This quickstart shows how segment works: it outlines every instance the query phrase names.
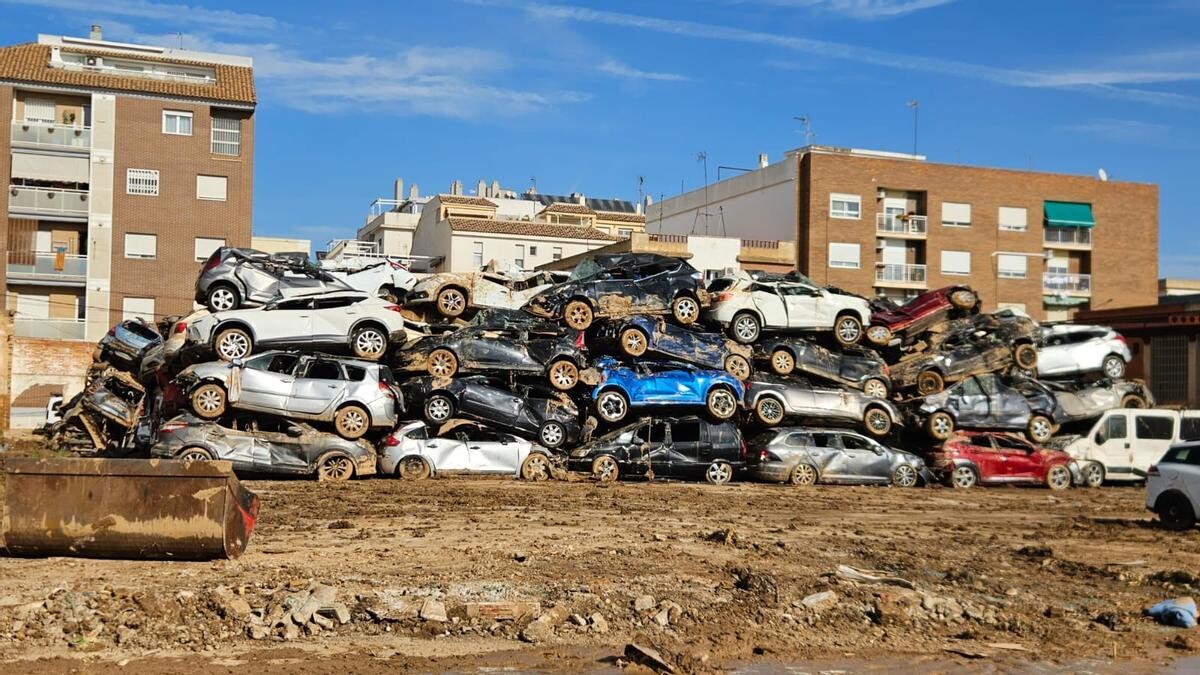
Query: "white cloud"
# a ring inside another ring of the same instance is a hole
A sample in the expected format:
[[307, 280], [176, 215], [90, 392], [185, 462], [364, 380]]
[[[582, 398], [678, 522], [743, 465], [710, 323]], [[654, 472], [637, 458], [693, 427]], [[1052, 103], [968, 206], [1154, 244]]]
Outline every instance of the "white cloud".
[[862, 20], [871, 20], [892, 18], [948, 4], [956, 0], [738, 0], [745, 2], [756, 2], [775, 6], [812, 8], [818, 10], [835, 13]]
[[1063, 126], [1065, 130], [1097, 137], [1104, 140], [1130, 142], [1144, 142], [1164, 138], [1170, 130], [1164, 125], [1133, 120], [1106, 118], [1098, 118]]
[[647, 71], [638, 69], [613, 59], [609, 59], [600, 64], [596, 69], [603, 73], [624, 78], [660, 81], [688, 81], [692, 79], [684, 75], [674, 73]]
[[106, 0], [101, 3], [90, 0], [0, 0], [2, 4], [35, 6], [79, 13], [83, 16], [108, 15], [150, 20], [179, 25], [199, 25], [213, 31], [232, 34], [251, 34], [277, 30], [281, 25], [274, 17], [223, 10], [214, 10], [195, 5], [156, 3], [143, 0]]

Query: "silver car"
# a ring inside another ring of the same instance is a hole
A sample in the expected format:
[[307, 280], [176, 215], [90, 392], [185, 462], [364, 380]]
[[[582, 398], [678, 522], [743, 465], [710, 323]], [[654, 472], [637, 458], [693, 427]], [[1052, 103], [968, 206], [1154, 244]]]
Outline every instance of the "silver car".
[[1059, 324], [1040, 328], [1037, 373], [1039, 377], [1069, 376], [1083, 373], [1102, 372], [1107, 378], [1122, 379], [1132, 356], [1124, 338], [1111, 328], [1103, 326]]
[[212, 313], [262, 305], [268, 302], [284, 289], [331, 290], [353, 290], [345, 282], [311, 265], [303, 254], [271, 254], [251, 248], [220, 247], [207, 259], [197, 279], [195, 290], [195, 301], [206, 306]]
[[394, 475], [407, 480], [420, 480], [431, 476], [456, 473], [475, 474], [513, 474], [528, 480], [543, 480], [550, 477], [553, 460], [546, 449], [507, 433], [498, 432], [470, 422], [453, 421], [443, 426], [442, 437], [433, 437], [424, 422], [403, 423], [380, 444], [378, 459], [378, 473], [385, 475]]
[[203, 363], [186, 368], [176, 378], [197, 416], [209, 420], [218, 419], [230, 408], [332, 423], [338, 435], [351, 440], [360, 438], [374, 427], [392, 428], [396, 425], [398, 395], [390, 369], [374, 362], [317, 355], [302, 355], [290, 352], [270, 351], [244, 361]]
[[934, 479], [920, 457], [908, 452], [888, 447], [862, 435], [847, 431], [794, 427], [775, 429], [765, 432], [751, 441], [749, 475], [756, 480], [806, 485], [818, 483], [889, 484], [901, 487], [913, 487], [923, 482], [928, 485]]
[[887, 400], [865, 394], [857, 390], [830, 384], [815, 384], [804, 378], [761, 376], [747, 384], [744, 401], [760, 423], [769, 426], [776, 426], [789, 416], [823, 421], [852, 423], [860, 425], [873, 436], [886, 437], [895, 426], [903, 425], [901, 414], [894, 404]]

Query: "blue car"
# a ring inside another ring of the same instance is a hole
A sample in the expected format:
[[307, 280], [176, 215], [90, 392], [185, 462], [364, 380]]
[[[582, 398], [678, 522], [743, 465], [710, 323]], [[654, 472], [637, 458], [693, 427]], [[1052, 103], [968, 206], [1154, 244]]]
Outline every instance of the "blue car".
[[739, 379], [744, 380], [750, 378], [752, 352], [749, 346], [739, 344], [718, 333], [709, 333], [668, 323], [660, 317], [636, 315], [623, 320], [607, 322], [597, 330], [596, 337], [600, 347], [604, 349], [617, 349], [626, 356], [635, 359], [649, 353], [659, 357], [689, 363], [703, 368], [722, 369]]
[[684, 364], [640, 363], [624, 367], [611, 357], [600, 357], [594, 364], [601, 374], [600, 382], [592, 392], [597, 415], [606, 422], [615, 423], [624, 419], [631, 407], [658, 406], [704, 406], [713, 418], [726, 421], [735, 415], [744, 396], [744, 385], [735, 377], [723, 371], [705, 370]]

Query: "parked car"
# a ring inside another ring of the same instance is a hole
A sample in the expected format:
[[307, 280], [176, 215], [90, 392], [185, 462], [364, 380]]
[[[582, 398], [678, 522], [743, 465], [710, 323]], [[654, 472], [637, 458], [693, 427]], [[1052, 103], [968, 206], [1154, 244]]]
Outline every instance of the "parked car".
[[890, 367], [896, 389], [916, 388], [921, 395], [935, 394], [945, 388], [946, 384], [956, 382], [972, 374], [1015, 371], [1031, 373], [1037, 366], [1038, 354], [1035, 344], [1036, 325], [1028, 318], [1008, 312], [994, 315], [981, 315], [952, 322], [950, 331], [933, 338], [929, 346], [904, 356]]
[[1079, 466], [1070, 455], [1062, 451], [1040, 447], [1014, 434], [982, 432], [969, 432], [955, 435], [929, 454], [928, 461], [933, 470], [941, 474], [948, 485], [957, 488], [969, 488], [979, 484], [1021, 484], [1044, 485], [1053, 490], [1060, 490], [1084, 482]]
[[598, 481], [611, 482], [624, 475], [663, 476], [682, 479], [697, 479], [701, 477], [713, 484], [727, 484], [745, 465], [746, 447], [736, 426], [729, 422], [712, 422], [696, 416], [662, 418], [644, 418], [602, 436], [571, 451], [567, 461], [569, 470], [591, 473]]
[[384, 439], [379, 449], [378, 466], [380, 474], [397, 476], [407, 480], [418, 480], [434, 476], [453, 474], [511, 474], [530, 480], [542, 480], [550, 478], [552, 459], [545, 448], [507, 433], [495, 431], [476, 423], [462, 423], [440, 437], [431, 436], [425, 422], [415, 421], [402, 424]]
[[818, 483], [889, 484], [901, 487], [914, 487], [923, 482], [928, 483], [933, 479], [921, 458], [911, 453], [889, 447], [855, 432], [803, 427], [782, 427], [763, 432], [750, 442], [748, 455], [750, 459], [749, 475], [754, 479], [766, 482], [786, 482], [797, 485], [810, 485]]
[[538, 316], [557, 320], [562, 319], [573, 329], [584, 331], [598, 318], [614, 318], [642, 314], [669, 314], [681, 325], [693, 325], [700, 317], [701, 312], [709, 303], [709, 296], [702, 286], [703, 274], [684, 260], [650, 253], [596, 254], [583, 259], [575, 267], [568, 280], [544, 290], [530, 299], [523, 309]]
[[1039, 357], [1037, 371], [1039, 377], [1047, 378], [1071, 376], [1087, 373], [1102, 373], [1106, 378], [1119, 379], [1124, 377], [1127, 365], [1132, 357], [1124, 337], [1112, 329], [1103, 326], [1059, 324], [1041, 328], [1039, 339]]
[[231, 461], [235, 471], [276, 474], [310, 475], [322, 481], [342, 482], [353, 478], [373, 475], [376, 471], [376, 454], [374, 449], [364, 441], [349, 441], [332, 434], [321, 432], [302, 422], [250, 415], [235, 416], [228, 427], [184, 414], [162, 423], [151, 451], [151, 457], [189, 461]]
[[131, 373], [140, 380], [145, 381], [164, 363], [163, 339], [153, 326], [140, 319], [124, 320], [115, 326], [100, 340], [94, 357], [96, 361], [105, 361]]
[[387, 259], [360, 267], [343, 269], [328, 264], [328, 260], [322, 262], [322, 269], [335, 279], [342, 281], [348, 287], [382, 298], [390, 303], [407, 304], [408, 296], [418, 282], [417, 277], [402, 263], [396, 260]]
[[767, 361], [775, 374], [785, 376], [797, 372], [858, 389], [871, 396], [887, 399], [891, 386], [890, 368], [877, 353], [871, 350], [854, 346], [845, 347], [841, 352], [835, 352], [798, 337], [782, 337], [762, 340], [755, 348], [756, 359]]
[[347, 349], [360, 358], [379, 361], [390, 348], [403, 344], [407, 340], [406, 323], [401, 314], [401, 308], [382, 299], [357, 291], [348, 291], [280, 297], [259, 308], [218, 312], [196, 318], [186, 325], [187, 341], [190, 345], [209, 348], [222, 360], [245, 358], [254, 352], [272, 348]]
[[361, 438], [372, 428], [392, 428], [397, 423], [397, 391], [392, 373], [387, 367], [371, 361], [335, 358], [319, 354], [305, 356], [294, 352], [268, 351], [245, 360], [237, 359], [231, 363], [219, 361], [195, 365], [183, 370], [176, 378], [196, 415], [207, 420], [219, 419], [230, 408], [287, 416], [293, 418], [332, 423], [338, 435], [350, 440]]
[[736, 414], [745, 391], [742, 381], [725, 372], [701, 369], [688, 364], [653, 362], [639, 362], [628, 366], [619, 364], [611, 357], [601, 357], [594, 362], [600, 374], [600, 382], [595, 386], [592, 397], [597, 415], [605, 422], [614, 423], [622, 421], [631, 409], [651, 406], [688, 407], [704, 407], [712, 417], [718, 420], [728, 420]]
[[1062, 420], [1062, 413], [1052, 392], [1024, 378], [1004, 379], [992, 372], [969, 377], [939, 393], [924, 397], [915, 414], [924, 420], [924, 425], [929, 435], [940, 442], [949, 439], [957, 428], [985, 430], [1013, 430], [1024, 431], [1030, 440], [1040, 444], [1049, 440]]
[[958, 285], [941, 288], [919, 295], [903, 305], [893, 309], [875, 312], [870, 316], [870, 325], [866, 332], [867, 339], [878, 345], [887, 345], [897, 336], [904, 340], [915, 336], [950, 317], [952, 310], [966, 312], [979, 309], [979, 296], [970, 287]]
[[608, 351], [616, 351], [630, 358], [639, 358], [647, 354], [687, 363], [706, 368], [721, 369], [742, 380], [748, 379], [752, 371], [750, 348], [727, 339], [719, 334], [702, 332], [690, 327], [681, 327], [667, 322], [659, 317], [639, 315], [620, 320], [606, 321], [597, 331], [593, 346]]
[[478, 421], [497, 429], [516, 434], [523, 438], [536, 439], [540, 445], [552, 449], [578, 442], [585, 432], [579, 420], [579, 411], [574, 402], [562, 392], [531, 385], [519, 385], [512, 391], [482, 374], [451, 379], [426, 376], [413, 378], [401, 384], [404, 400], [409, 407], [419, 407], [427, 421], [440, 426], [457, 417]]
[[470, 309], [494, 308], [518, 309], [524, 306], [531, 298], [554, 285], [566, 280], [569, 274], [558, 272], [500, 272], [492, 268], [480, 272], [468, 273], [440, 273], [429, 276], [419, 281], [405, 299], [405, 307], [420, 309], [431, 304], [439, 315], [446, 318], [457, 318]]
[[746, 405], [753, 413], [757, 421], [767, 426], [776, 426], [789, 417], [832, 423], [846, 423], [860, 425], [871, 435], [882, 438], [888, 435], [894, 427], [903, 425], [903, 420], [899, 411], [893, 403], [857, 390], [830, 384], [818, 385], [805, 378], [793, 376], [786, 378], [761, 376], [748, 383], [745, 398]]
[[763, 331], [832, 331], [836, 340], [844, 346], [860, 342], [864, 326], [871, 316], [867, 299], [832, 288], [824, 288], [799, 273], [780, 276], [741, 272], [735, 276], [716, 279], [707, 288], [713, 297], [713, 307], [704, 314], [707, 319], [726, 327], [731, 337], [741, 343], [750, 344], [757, 341]]
[[1046, 388], [1052, 392], [1062, 410], [1061, 420], [1065, 423], [1094, 419], [1110, 409], [1123, 408], [1153, 408], [1155, 398], [1142, 381], [1115, 381], [1102, 379], [1092, 383], [1086, 384], [1058, 382], [1051, 380], [1033, 382], [1027, 380], [1024, 386]]
[[1166, 529], [1178, 531], [1190, 530], [1195, 526], [1200, 498], [1200, 443], [1190, 442], [1172, 446], [1147, 472], [1145, 505], [1147, 509], [1157, 514], [1161, 523]]
[[298, 261], [293, 256], [268, 253], [251, 248], [220, 247], [207, 259], [196, 281], [195, 300], [215, 313], [265, 305], [286, 290], [311, 292], [318, 291], [353, 290], [350, 286], [319, 269]]
[[1083, 435], [1066, 435], [1054, 438], [1048, 445], [1068, 453], [1080, 463], [1086, 484], [1097, 487], [1105, 482], [1129, 482], [1145, 480], [1150, 468], [1173, 444], [1200, 439], [1200, 411], [1153, 409], [1140, 410], [1114, 409], [1103, 413]]

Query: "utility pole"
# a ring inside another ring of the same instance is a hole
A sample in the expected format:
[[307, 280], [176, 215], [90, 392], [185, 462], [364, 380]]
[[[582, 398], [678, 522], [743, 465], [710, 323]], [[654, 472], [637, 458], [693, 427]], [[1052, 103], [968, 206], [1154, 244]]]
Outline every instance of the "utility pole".
[[[697, 153], [696, 157], [697, 161], [702, 162], [703, 166], [704, 182], [704, 195], [705, 201], [703, 214], [705, 226], [704, 234], [709, 235], [709, 196], [707, 170], [707, 156], [706, 151], [702, 150]], [[696, 229], [694, 225], [693, 232]]]
[[915, 99], [908, 101], [907, 105], [913, 110], [913, 155], [917, 155], [918, 127], [918, 121], [919, 101]]

